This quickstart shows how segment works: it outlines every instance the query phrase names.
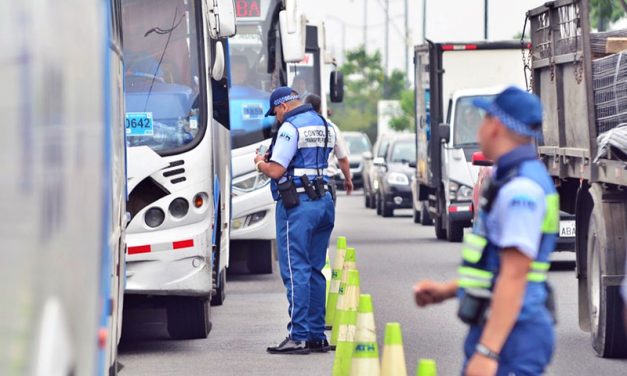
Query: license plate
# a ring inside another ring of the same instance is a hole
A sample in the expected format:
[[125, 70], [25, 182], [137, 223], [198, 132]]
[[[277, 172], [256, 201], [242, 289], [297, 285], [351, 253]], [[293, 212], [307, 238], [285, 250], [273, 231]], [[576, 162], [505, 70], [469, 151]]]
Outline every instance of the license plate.
[[263, 118], [264, 113], [262, 105], [256, 104], [250, 104], [248, 105], [244, 105], [242, 108], [242, 115], [244, 120], [250, 120], [259, 119]]
[[153, 136], [153, 116], [152, 112], [127, 112], [125, 121], [126, 125], [126, 136]]
[[576, 227], [575, 226], [575, 221], [573, 220], [569, 220], [565, 221], [560, 221], [560, 225], [559, 227], [560, 229], [559, 236], [563, 238], [575, 237], [576, 236], [575, 231]]

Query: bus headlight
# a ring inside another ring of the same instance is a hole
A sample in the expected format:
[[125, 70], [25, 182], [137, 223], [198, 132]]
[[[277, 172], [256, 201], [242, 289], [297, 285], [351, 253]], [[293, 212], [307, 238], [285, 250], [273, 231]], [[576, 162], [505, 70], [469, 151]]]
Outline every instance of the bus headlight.
[[171, 215], [176, 218], [182, 218], [187, 214], [189, 209], [189, 205], [188, 201], [183, 198], [177, 198], [171, 202], [168, 209]]
[[165, 214], [163, 210], [159, 208], [155, 207], [153, 207], [146, 211], [146, 212], [144, 216], [145, 222], [149, 227], [154, 228], [158, 227], [159, 226], [163, 223], [165, 218]]
[[390, 172], [387, 177], [387, 181], [389, 184], [398, 185], [409, 185], [409, 180], [408, 178], [404, 173]]
[[264, 187], [269, 184], [270, 178], [264, 174], [255, 171], [255, 172], [240, 176], [233, 179], [233, 189], [234, 193], [246, 193], [254, 191]]

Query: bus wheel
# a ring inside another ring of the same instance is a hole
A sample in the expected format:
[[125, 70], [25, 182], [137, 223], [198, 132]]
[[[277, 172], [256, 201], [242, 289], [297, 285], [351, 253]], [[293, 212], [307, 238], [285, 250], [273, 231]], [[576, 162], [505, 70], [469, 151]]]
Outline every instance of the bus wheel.
[[270, 239], [256, 242], [255, 247], [248, 248], [247, 266], [251, 274], [272, 274], [274, 261], [273, 243]]
[[207, 337], [211, 329], [210, 314], [211, 310], [209, 302], [207, 298], [187, 297], [169, 297], [166, 306], [167, 316], [167, 329], [170, 335], [174, 339], [199, 339]]
[[211, 303], [212, 306], [220, 306], [223, 304], [226, 297], [226, 270], [224, 269], [218, 273], [214, 271], [214, 278], [215, 292], [212, 296]]

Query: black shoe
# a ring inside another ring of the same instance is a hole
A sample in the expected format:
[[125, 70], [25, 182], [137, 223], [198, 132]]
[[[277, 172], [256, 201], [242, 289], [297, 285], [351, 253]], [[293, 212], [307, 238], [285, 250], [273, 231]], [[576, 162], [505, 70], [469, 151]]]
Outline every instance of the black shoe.
[[326, 339], [322, 340], [310, 341], [307, 341], [306, 345], [308, 349], [309, 348], [311, 352], [324, 353], [325, 353], [331, 350], [331, 347]]
[[267, 348], [267, 352], [271, 354], [309, 354], [310, 350], [306, 345], [305, 341], [296, 341], [291, 339], [287, 336], [279, 345]]

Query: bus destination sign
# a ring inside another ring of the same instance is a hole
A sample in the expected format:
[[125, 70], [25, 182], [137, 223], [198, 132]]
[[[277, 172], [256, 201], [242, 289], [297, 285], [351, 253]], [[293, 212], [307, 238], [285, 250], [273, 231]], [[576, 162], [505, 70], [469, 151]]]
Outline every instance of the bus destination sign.
[[260, 0], [236, 0], [235, 4], [236, 6], [236, 15], [238, 18], [242, 18], [261, 17], [261, 13]]

